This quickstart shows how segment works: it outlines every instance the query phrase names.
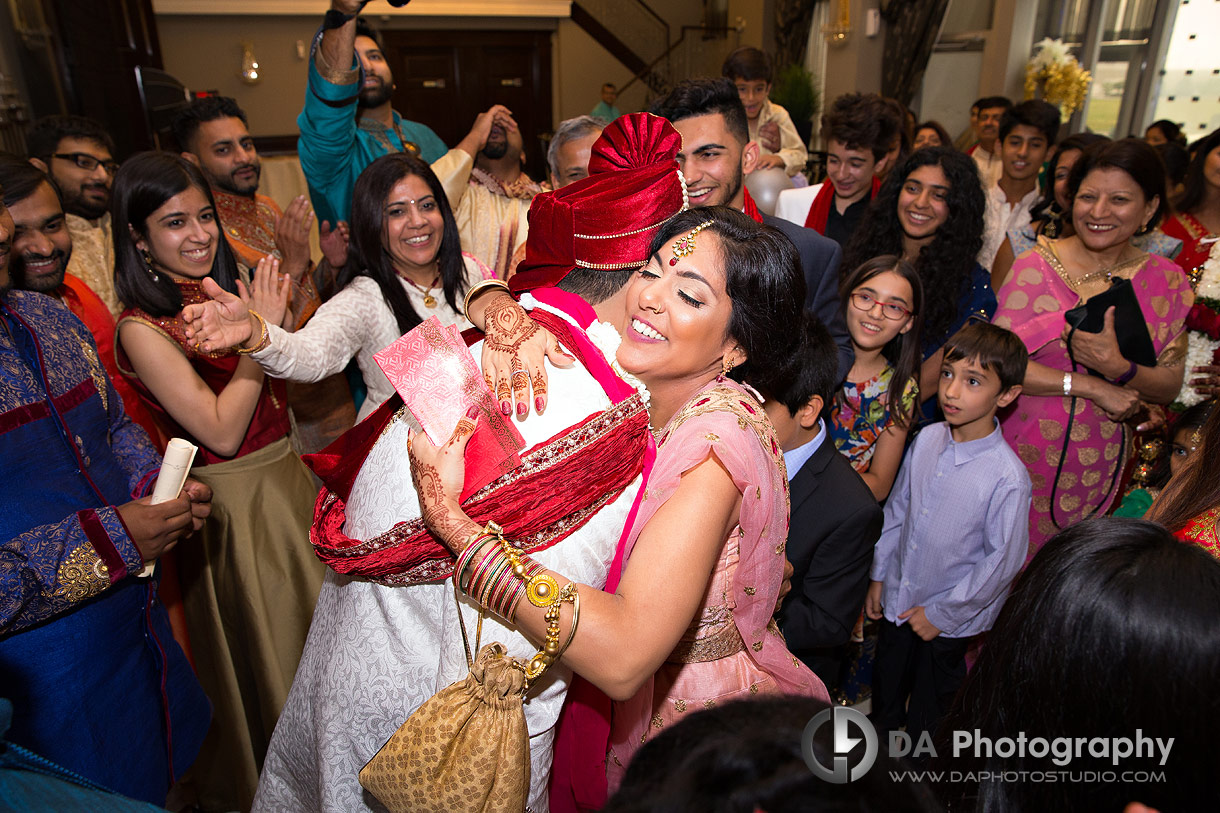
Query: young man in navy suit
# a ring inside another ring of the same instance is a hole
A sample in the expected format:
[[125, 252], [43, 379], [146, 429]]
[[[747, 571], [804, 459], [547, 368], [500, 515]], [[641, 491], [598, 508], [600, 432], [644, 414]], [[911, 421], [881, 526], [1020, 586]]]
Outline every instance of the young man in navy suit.
[[866, 596], [874, 546], [882, 529], [883, 513], [871, 492], [844, 456], [838, 453], [821, 414], [831, 402], [838, 383], [836, 347], [831, 335], [813, 313], [805, 312], [803, 348], [792, 361], [799, 367], [787, 392], [769, 394], [765, 406], [783, 450], [790, 486], [791, 517], [786, 553], [794, 571], [791, 580], [792, 589], [783, 602], [778, 621], [790, 650], [810, 667], [832, 691], [837, 685], [841, 662]]

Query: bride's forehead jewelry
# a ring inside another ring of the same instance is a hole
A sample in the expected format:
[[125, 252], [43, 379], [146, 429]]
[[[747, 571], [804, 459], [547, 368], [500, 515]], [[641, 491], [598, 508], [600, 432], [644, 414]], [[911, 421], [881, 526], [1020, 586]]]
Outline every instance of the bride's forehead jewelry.
[[675, 242], [672, 247], [674, 255], [669, 261], [670, 266], [675, 266], [680, 258], [684, 258], [694, 252], [696, 245], [695, 241], [697, 236], [703, 229], [712, 224], [713, 221], [708, 220], [703, 222], [684, 235]]

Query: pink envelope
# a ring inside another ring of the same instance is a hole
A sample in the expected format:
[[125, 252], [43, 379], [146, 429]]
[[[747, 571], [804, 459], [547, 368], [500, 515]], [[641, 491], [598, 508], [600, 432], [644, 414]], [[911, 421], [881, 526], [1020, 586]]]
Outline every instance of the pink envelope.
[[466, 471], [463, 500], [489, 483], [520, 465], [519, 450], [524, 447], [524, 440], [508, 418], [501, 413], [494, 396], [455, 326], [442, 327], [436, 317], [431, 317], [376, 354], [374, 358], [432, 442], [437, 445], [447, 442], [458, 422], [473, 405], [480, 410], [477, 427], [467, 446], [465, 455]]

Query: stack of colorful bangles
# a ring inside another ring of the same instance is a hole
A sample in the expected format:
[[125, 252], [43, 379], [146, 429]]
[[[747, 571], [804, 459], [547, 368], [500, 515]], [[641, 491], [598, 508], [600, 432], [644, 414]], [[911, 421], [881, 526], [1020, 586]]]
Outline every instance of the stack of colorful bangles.
[[[574, 638], [579, 618], [579, 594], [575, 584], [569, 583], [560, 589], [557, 581], [538, 563], [526, 557], [505, 538], [502, 527], [490, 521], [482, 531], [472, 535], [455, 563], [454, 580], [467, 596], [510, 623], [514, 623], [516, 607], [523, 595], [534, 606], [546, 609], [547, 628], [543, 649], [535, 655], [524, 669], [527, 679], [533, 680], [562, 655]], [[562, 648], [559, 643], [560, 608], [565, 601], [573, 603], [572, 626]]]

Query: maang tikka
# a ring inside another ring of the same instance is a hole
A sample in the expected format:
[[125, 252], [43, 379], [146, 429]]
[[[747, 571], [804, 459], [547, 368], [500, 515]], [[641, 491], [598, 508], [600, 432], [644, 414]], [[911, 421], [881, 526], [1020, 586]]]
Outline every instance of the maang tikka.
[[675, 266], [680, 258], [684, 258], [693, 253], [696, 247], [696, 237], [703, 229], [712, 224], [713, 221], [709, 220], [703, 222], [684, 235], [675, 242], [672, 247], [674, 255], [669, 261], [669, 266]]

